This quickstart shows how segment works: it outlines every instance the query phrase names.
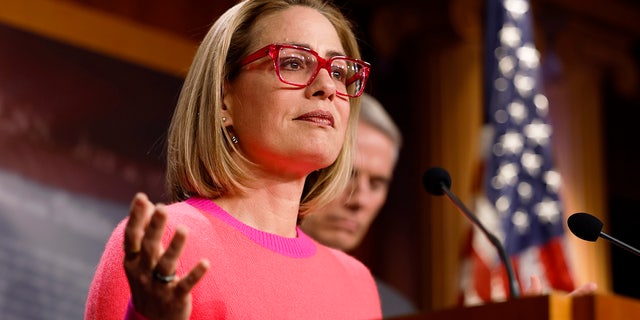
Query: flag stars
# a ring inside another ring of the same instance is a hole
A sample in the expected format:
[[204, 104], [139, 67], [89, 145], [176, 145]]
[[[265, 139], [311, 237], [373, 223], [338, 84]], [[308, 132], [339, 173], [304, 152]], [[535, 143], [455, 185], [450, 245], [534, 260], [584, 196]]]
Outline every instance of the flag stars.
[[506, 78], [502, 77], [498, 77], [494, 82], [494, 88], [497, 90], [502, 92], [507, 90], [509, 87], [509, 82]]
[[560, 218], [560, 211], [558, 202], [552, 199], [547, 197], [542, 200], [542, 201], [535, 205], [534, 210], [540, 222], [545, 223], [552, 224], [557, 222]]
[[500, 71], [501, 74], [506, 78], [512, 78], [515, 72], [516, 64], [516, 59], [512, 56], [510, 54], [499, 59], [498, 63], [498, 67]]
[[521, 29], [509, 23], [505, 23], [499, 33], [499, 39], [503, 46], [514, 48], [520, 45], [522, 41], [522, 33]]
[[514, 19], [518, 20], [526, 14], [529, 10], [529, 4], [527, 1], [523, 0], [506, 0], [502, 3], [504, 7], [507, 11]]
[[498, 198], [495, 203], [495, 206], [498, 211], [502, 216], [506, 216], [511, 205], [511, 201], [508, 197], [503, 195]]
[[517, 154], [521, 152], [523, 148], [524, 144], [524, 139], [522, 135], [518, 132], [513, 130], [510, 130], [500, 137], [498, 144], [496, 146], [500, 150], [499, 154], [503, 155], [506, 153]]
[[513, 215], [511, 219], [511, 221], [519, 234], [524, 234], [528, 231], [530, 224], [529, 217], [526, 212], [525, 212], [521, 210], [517, 210]]
[[518, 124], [522, 123], [524, 119], [526, 119], [528, 115], [527, 109], [526, 108], [522, 101], [516, 100], [508, 105], [507, 108], [509, 114], [512, 119]]
[[540, 171], [540, 169], [543, 163], [543, 157], [531, 151], [525, 151], [521, 158], [521, 162], [524, 169], [532, 176], [536, 176]]
[[525, 126], [523, 130], [528, 139], [534, 142], [539, 145], [545, 145], [548, 143], [551, 133], [551, 126], [538, 120], [533, 120], [531, 124]]
[[499, 190], [503, 188], [508, 185], [513, 185], [517, 182], [518, 169], [517, 165], [513, 163], [502, 164], [497, 170], [497, 174], [492, 180], [492, 184], [493, 188]]
[[534, 78], [521, 73], [515, 75], [513, 82], [515, 89], [517, 90], [521, 97], [530, 97], [533, 91], [536, 86], [536, 81]]
[[561, 184], [561, 176], [557, 171], [553, 170], [548, 170], [550, 171], [545, 172], [543, 176], [543, 180], [551, 190], [553, 193], [557, 193], [559, 191]]
[[547, 98], [544, 94], [539, 94], [534, 95], [533, 102], [534, 104], [537, 112], [540, 117], [546, 117], [548, 113], [549, 103], [548, 99]]
[[507, 112], [503, 109], [500, 109], [496, 111], [494, 115], [494, 118], [497, 123], [505, 123], [509, 120], [509, 116]]
[[537, 49], [531, 43], [527, 43], [516, 50], [516, 55], [519, 60], [521, 67], [529, 69], [536, 69], [539, 65], [539, 53]]
[[523, 203], [529, 202], [529, 201], [533, 195], [533, 190], [532, 185], [526, 182], [520, 182], [517, 189], [519, 196]]

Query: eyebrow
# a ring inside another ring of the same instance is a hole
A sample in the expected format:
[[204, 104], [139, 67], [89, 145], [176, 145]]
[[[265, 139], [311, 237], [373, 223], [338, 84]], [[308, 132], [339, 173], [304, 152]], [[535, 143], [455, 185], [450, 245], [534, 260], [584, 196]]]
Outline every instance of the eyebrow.
[[[330, 51], [326, 53], [328, 57], [341, 56], [345, 56], [347, 55], [343, 52], [337, 51]], [[309, 44], [293, 42], [286, 42], [286, 44], [289, 44], [307, 48], [312, 50], [314, 51]]]

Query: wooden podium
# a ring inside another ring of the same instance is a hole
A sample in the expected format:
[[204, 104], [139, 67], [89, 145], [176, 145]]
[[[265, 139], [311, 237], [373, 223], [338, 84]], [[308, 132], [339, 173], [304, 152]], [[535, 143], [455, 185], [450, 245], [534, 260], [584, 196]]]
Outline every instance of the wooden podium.
[[557, 294], [550, 295], [525, 297], [515, 300], [469, 307], [459, 307], [403, 317], [392, 318], [398, 320], [444, 320], [459, 319], [500, 320], [512, 319], [525, 320], [634, 320], [640, 320], [640, 300], [612, 294], [598, 294], [575, 297]]

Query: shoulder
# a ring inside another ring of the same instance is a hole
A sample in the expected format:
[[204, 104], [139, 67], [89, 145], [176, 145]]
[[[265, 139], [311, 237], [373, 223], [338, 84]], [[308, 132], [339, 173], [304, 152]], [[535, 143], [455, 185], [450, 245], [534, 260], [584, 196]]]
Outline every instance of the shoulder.
[[[177, 202], [175, 203], [167, 204], [166, 207], [168, 214], [168, 220], [166, 226], [167, 230], [173, 231], [177, 225], [186, 225], [192, 227], [203, 226], [206, 219], [200, 212], [199, 210], [191, 206], [185, 202]], [[124, 232], [129, 218], [128, 216], [119, 221], [119, 222], [114, 229], [107, 242], [107, 246], [112, 243], [116, 243], [115, 248], [121, 249]]]
[[325, 246], [321, 244], [317, 246], [323, 250], [325, 250], [337, 260], [347, 271], [360, 276], [373, 279], [373, 277], [368, 267], [363, 264], [362, 262], [350, 255], [340, 250]]
[[409, 299], [401, 293], [377, 277], [376, 282], [382, 306], [383, 315], [386, 317], [394, 317], [416, 313], [417, 309]]
[[201, 226], [206, 223], [207, 219], [202, 213], [201, 211], [188, 203], [183, 201], [184, 202], [177, 202], [166, 205], [166, 207], [168, 214], [168, 226], [174, 226], [178, 224], [184, 224], [188, 226], [192, 226], [196, 227]]

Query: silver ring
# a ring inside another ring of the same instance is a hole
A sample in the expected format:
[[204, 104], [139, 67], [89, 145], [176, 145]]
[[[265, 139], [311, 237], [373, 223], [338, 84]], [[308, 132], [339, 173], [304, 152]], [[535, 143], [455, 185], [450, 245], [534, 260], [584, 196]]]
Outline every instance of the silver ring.
[[176, 274], [174, 273], [170, 275], [166, 276], [162, 275], [161, 273], [156, 270], [154, 270], [152, 274], [154, 279], [166, 284], [171, 282], [176, 278]]

